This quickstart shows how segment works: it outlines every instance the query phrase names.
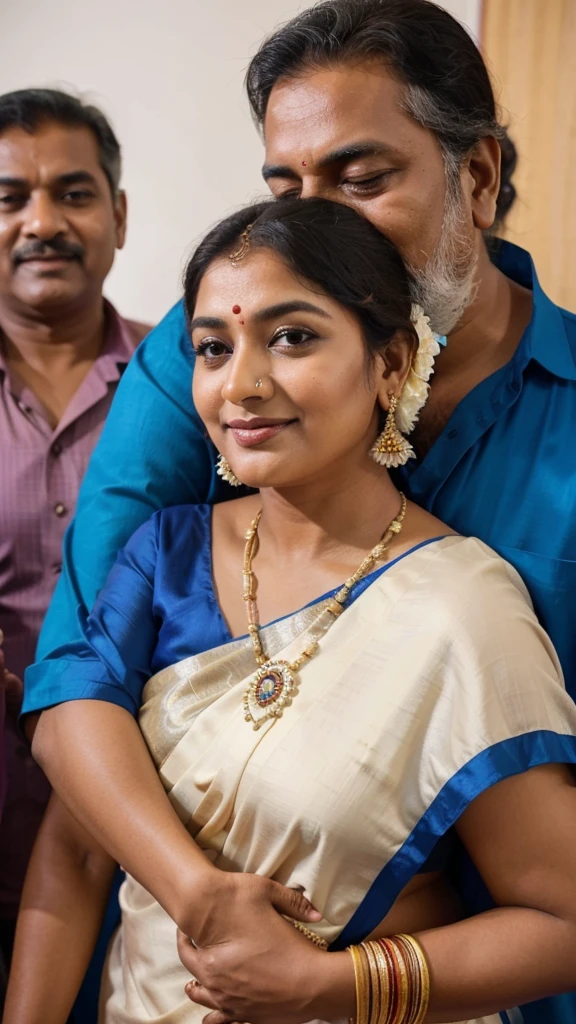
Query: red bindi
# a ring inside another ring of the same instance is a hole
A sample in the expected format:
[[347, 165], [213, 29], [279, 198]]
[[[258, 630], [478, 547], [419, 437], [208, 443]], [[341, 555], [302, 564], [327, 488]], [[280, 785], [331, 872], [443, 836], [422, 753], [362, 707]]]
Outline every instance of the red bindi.
[[239, 305], [235, 304], [232, 308], [233, 315], [234, 314], [238, 314], [241, 312], [241, 308]]

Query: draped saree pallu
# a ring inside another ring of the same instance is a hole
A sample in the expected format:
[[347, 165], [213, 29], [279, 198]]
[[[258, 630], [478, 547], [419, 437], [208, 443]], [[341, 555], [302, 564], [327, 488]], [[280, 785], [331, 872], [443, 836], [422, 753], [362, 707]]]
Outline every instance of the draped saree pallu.
[[[376, 930], [402, 889], [418, 871], [470, 802], [493, 783], [539, 763], [576, 760], [576, 713], [563, 688], [555, 654], [532, 614], [522, 583], [512, 570], [479, 541], [450, 536], [417, 550], [379, 573], [321, 640], [319, 654], [299, 671], [299, 689], [282, 718], [267, 720], [257, 732], [244, 719], [242, 697], [255, 668], [250, 641], [244, 637], [159, 671], [146, 685], [139, 723], [170, 799], [182, 821], [212, 862], [224, 870], [255, 872], [302, 889], [324, 916], [314, 929], [337, 950], [360, 941]], [[121, 892], [122, 923], [111, 945], [101, 999], [101, 1023], [118, 1024], [199, 1022], [206, 1011], [189, 1002], [183, 990], [189, 977], [176, 955], [176, 927], [153, 898], [129, 876]], [[321, 601], [263, 629], [266, 650], [274, 657], [293, 662], [309, 639], [308, 630], [323, 606]], [[483, 1024], [501, 1022], [498, 1015], [483, 1019]]]

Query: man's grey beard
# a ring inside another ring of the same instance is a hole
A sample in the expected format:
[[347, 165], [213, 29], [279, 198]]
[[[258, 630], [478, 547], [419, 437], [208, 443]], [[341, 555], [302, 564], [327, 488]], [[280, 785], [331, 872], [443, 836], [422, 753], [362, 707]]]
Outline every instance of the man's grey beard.
[[474, 251], [472, 239], [462, 234], [461, 227], [463, 220], [463, 200], [459, 178], [454, 170], [447, 166], [446, 171], [447, 186], [445, 211], [439, 241], [423, 269], [410, 267], [412, 300], [420, 305], [430, 320], [432, 330], [441, 335], [446, 335], [454, 329], [473, 300], [477, 291], [476, 276], [477, 257]]

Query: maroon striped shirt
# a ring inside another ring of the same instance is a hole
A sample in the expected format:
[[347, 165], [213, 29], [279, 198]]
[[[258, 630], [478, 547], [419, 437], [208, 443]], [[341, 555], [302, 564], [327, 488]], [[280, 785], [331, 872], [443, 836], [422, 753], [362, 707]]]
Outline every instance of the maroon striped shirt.
[[[148, 330], [145, 326], [122, 319], [110, 304], [106, 303], [106, 331], [103, 349], [70, 402], [59, 424], [52, 429], [36, 396], [7, 370], [0, 339], [0, 627], [3, 631], [6, 668], [22, 678], [27, 665], [33, 662], [38, 634], [60, 571], [63, 535], [74, 514], [80, 484], [101, 431], [120, 377], [137, 344]], [[15, 916], [28, 857], [49, 793], [47, 782], [33, 760], [12, 716], [6, 715], [5, 739], [8, 786], [0, 828], [0, 919]]]

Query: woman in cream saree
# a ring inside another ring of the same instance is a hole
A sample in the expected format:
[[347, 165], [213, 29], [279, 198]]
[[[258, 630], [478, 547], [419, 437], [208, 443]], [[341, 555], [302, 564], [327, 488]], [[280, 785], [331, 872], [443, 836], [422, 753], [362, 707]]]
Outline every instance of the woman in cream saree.
[[[575, 752], [576, 714], [561, 685], [556, 657], [528, 606], [525, 590], [515, 572], [478, 540], [449, 536], [425, 543], [382, 568], [358, 586], [351, 604], [321, 642], [321, 653], [301, 670], [299, 691], [280, 719], [268, 719], [258, 731], [245, 724], [242, 697], [254, 667], [250, 639], [231, 640], [159, 671], [144, 687], [140, 725], [164, 786], [183, 824], [218, 868], [265, 874], [306, 893], [324, 915], [314, 931], [338, 950], [376, 931], [400, 892], [419, 871], [441, 868], [445, 854], [429, 859], [470, 801], [498, 780], [548, 760], [571, 759]], [[121, 891], [122, 925], [110, 951], [101, 1020], [115, 1024], [150, 1021], [201, 1021], [203, 1008], [192, 1009], [183, 989], [189, 976], [175, 954], [174, 922], [142, 886], [129, 876]], [[310, 630], [330, 596], [262, 630], [265, 646], [275, 660], [291, 661], [311, 639]], [[202, 538], [196, 562], [203, 563], [210, 544], [210, 508], [174, 508], [158, 515], [158, 537]], [[192, 632], [198, 636], [207, 627], [200, 615]], [[181, 567], [187, 543], [180, 544], [176, 561]]]
[[[157, 512], [123, 549], [84, 627], [84, 641], [61, 647], [54, 688], [35, 697], [45, 709], [34, 746], [71, 815], [56, 801], [34, 854], [18, 935], [5, 1024], [64, 1024], [94, 935], [113, 857], [127, 869], [121, 896], [122, 922], [110, 948], [100, 1002], [101, 1024], [195, 1024], [209, 1014], [209, 1023], [288, 1024], [363, 1016], [349, 948], [409, 930], [429, 967], [431, 993], [417, 996], [428, 1024], [480, 1020], [494, 1024], [500, 1010], [576, 985], [571, 945], [576, 939], [576, 790], [568, 767], [576, 761], [576, 712], [562, 685], [558, 662], [516, 573], [481, 542], [459, 536], [399, 496], [385, 470], [412, 456], [408, 440], [438, 347], [421, 312], [411, 310], [406, 271], [391, 244], [350, 209], [321, 201], [285, 201], [244, 210], [213, 230], [192, 259], [185, 285], [195, 359], [194, 389], [197, 407], [220, 452], [220, 471], [233, 486], [241, 480], [260, 492], [219, 506], [182, 506]], [[493, 896], [494, 910], [460, 920], [444, 878], [457, 842], [461, 841]], [[414, 1019], [405, 1008], [388, 1016], [370, 1011], [369, 1024], [407, 1024]], [[317, 909], [291, 913], [282, 900], [296, 890]], [[309, 926], [306, 939], [271, 910], [270, 904]], [[55, 948], [68, 969], [55, 980]], [[68, 884], [77, 895], [71, 906], [61, 904]]]

